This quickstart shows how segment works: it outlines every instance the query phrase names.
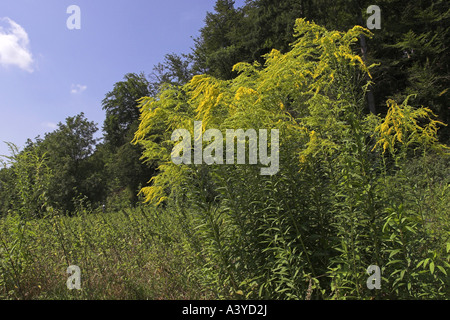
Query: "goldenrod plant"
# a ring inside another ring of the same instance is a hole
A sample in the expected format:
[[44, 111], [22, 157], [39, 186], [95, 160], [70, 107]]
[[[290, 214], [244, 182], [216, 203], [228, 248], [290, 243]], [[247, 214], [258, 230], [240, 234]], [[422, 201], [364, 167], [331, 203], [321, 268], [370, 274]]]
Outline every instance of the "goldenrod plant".
[[[370, 70], [376, 66], [367, 66], [352, 49], [361, 35], [371, 37], [369, 30], [357, 26], [345, 32], [331, 31], [299, 18], [294, 29], [296, 40], [286, 54], [274, 50], [266, 55], [264, 64], [239, 63], [232, 69], [240, 74], [233, 80], [222, 80], [206, 75], [199, 75], [183, 86], [168, 86], [157, 98], [143, 98], [140, 105], [141, 118], [134, 142], [144, 146], [143, 160], [159, 162], [159, 173], [140, 191], [148, 203], [177, 203], [177, 210], [190, 211], [196, 233], [194, 237], [201, 246], [199, 253], [206, 261], [199, 272], [207, 286], [211, 286], [219, 297], [294, 299], [308, 299], [439, 298], [448, 297], [448, 222], [444, 226], [437, 241], [429, 235], [436, 226], [424, 223], [430, 213], [421, 205], [421, 215], [416, 212], [418, 203], [411, 200], [416, 180], [424, 177], [406, 177], [404, 171], [408, 161], [414, 162], [432, 156], [444, 162], [448, 159], [436, 135], [440, 123], [432, 118], [429, 109], [412, 107], [389, 100], [389, 112], [385, 117], [364, 114], [365, 94], [371, 78]], [[198, 164], [173, 164], [170, 153], [179, 141], [172, 141], [172, 133], [181, 127], [189, 131], [193, 138], [195, 121], [201, 121], [203, 132], [216, 128], [224, 134], [227, 129], [279, 129], [279, 145], [280, 171], [272, 176], [260, 176], [256, 165]], [[381, 290], [371, 290], [366, 287], [367, 269], [371, 265], [378, 265], [382, 272]], [[444, 189], [439, 203], [449, 199], [448, 179], [443, 178]], [[403, 180], [402, 197], [392, 197], [400, 191], [391, 189]], [[435, 188], [434, 182], [424, 182], [430, 188]], [[424, 270], [432, 260], [434, 268]], [[448, 221], [448, 209], [443, 219]], [[400, 144], [402, 152], [395, 152]], [[424, 152], [414, 153], [419, 148]]]
[[[128, 195], [134, 190], [116, 188], [116, 177], [88, 175], [86, 190], [94, 190], [95, 182], [111, 179], [109, 192], [119, 192], [102, 206], [94, 206], [85, 193], [49, 185], [51, 178], [58, 163], [80, 164], [93, 170], [89, 159], [114, 161], [114, 154], [104, 145], [91, 155], [93, 125], [87, 124], [85, 151], [72, 162], [61, 162], [57, 155], [65, 156], [67, 135], [57, 133], [53, 146], [62, 146], [47, 155], [33, 148], [21, 153], [14, 151], [9, 169], [0, 171], [0, 190], [10, 196], [1, 196], [0, 245], [0, 299], [399, 299], [448, 299], [450, 295], [450, 212], [450, 172], [448, 147], [437, 140], [438, 129], [444, 126], [426, 106], [414, 106], [414, 97], [401, 101], [387, 100], [387, 115], [367, 113], [366, 94], [374, 81], [372, 74], [379, 66], [369, 65], [357, 54], [361, 37], [370, 38], [372, 33], [358, 25], [345, 32], [332, 31], [304, 19], [297, 19], [294, 31], [295, 40], [287, 51], [271, 50], [260, 62], [235, 64], [231, 71], [237, 76], [225, 81], [207, 74], [194, 75], [188, 82], [174, 81], [165, 85], [160, 83], [152, 95], [139, 100], [139, 121], [135, 122], [135, 115], [123, 122], [127, 136], [115, 145], [123, 161], [130, 155], [134, 164], [136, 150], [143, 150], [141, 162], [157, 169], [151, 180], [140, 188], [139, 198], [143, 203], [133, 207]], [[127, 101], [118, 109], [133, 110], [142, 79], [131, 75], [109, 97]], [[70, 198], [70, 215], [48, 199], [48, 189], [80, 196]], [[82, 278], [70, 291], [67, 286], [67, 270], [72, 265]], [[130, 140], [130, 131], [136, 124], [132, 150], [122, 144]], [[278, 169], [261, 174], [276, 162]], [[111, 128], [115, 128], [115, 119], [111, 117]], [[104, 172], [114, 172], [114, 166]]]

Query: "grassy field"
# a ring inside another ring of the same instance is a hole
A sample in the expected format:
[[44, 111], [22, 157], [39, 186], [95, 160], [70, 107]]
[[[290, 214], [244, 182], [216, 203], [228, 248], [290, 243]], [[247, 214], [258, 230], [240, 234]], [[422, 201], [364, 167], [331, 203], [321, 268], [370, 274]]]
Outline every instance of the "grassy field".
[[[353, 217], [347, 213], [318, 215], [313, 207], [309, 212], [298, 210], [284, 212], [281, 207], [264, 207], [263, 211], [234, 212], [220, 204], [156, 207], [144, 205], [115, 211], [90, 210], [80, 206], [75, 215], [61, 215], [49, 206], [45, 217], [27, 219], [17, 212], [12, 211], [0, 219], [0, 299], [92, 300], [115, 299], [119, 300], [254, 299], [448, 299], [450, 295], [448, 266], [450, 257], [450, 214], [448, 207], [450, 188], [447, 162], [430, 158], [427, 163], [411, 163], [403, 174], [405, 178], [385, 179], [385, 194], [382, 199], [393, 201], [404, 196], [403, 205], [388, 207], [378, 224], [380, 233], [375, 237], [372, 231], [374, 224], [362, 219], [363, 211]], [[369, 264], [372, 241], [378, 241], [383, 272], [382, 290], [368, 290], [366, 269]], [[81, 270], [81, 290], [69, 290], [67, 268], [74, 265]], [[341, 221], [350, 221], [359, 234], [349, 240], [346, 233], [331, 236], [341, 225]], [[292, 227], [292, 220], [303, 229], [299, 235]]]
[[[17, 216], [11, 216], [1, 221], [1, 243], [0, 254], [1, 260], [0, 299], [194, 299], [202, 299], [211, 297], [207, 290], [199, 286], [190, 272], [197, 258], [188, 247], [185, 237], [181, 230], [182, 225], [168, 214], [164, 220], [156, 217], [161, 213], [149, 208], [137, 208], [111, 213], [93, 213], [89, 214], [85, 211], [71, 217], [53, 215], [41, 220], [23, 221]], [[66, 282], [69, 276], [66, 272], [68, 265], [78, 265], [81, 270], [81, 290], [68, 290]]]

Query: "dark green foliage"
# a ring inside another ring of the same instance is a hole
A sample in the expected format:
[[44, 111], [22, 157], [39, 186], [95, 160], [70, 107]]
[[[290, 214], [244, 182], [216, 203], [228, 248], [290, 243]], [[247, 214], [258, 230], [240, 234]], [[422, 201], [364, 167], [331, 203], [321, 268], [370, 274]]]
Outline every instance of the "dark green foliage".
[[194, 62], [193, 70], [198, 74], [208, 73], [223, 79], [229, 79], [237, 75], [231, 71], [233, 65], [244, 60], [249, 55], [245, 50], [243, 39], [240, 38], [244, 32], [248, 32], [243, 17], [243, 11], [235, 9], [233, 0], [218, 0], [215, 5], [215, 13], [208, 12], [205, 21], [205, 26], [200, 30], [201, 36], [195, 40], [196, 44], [192, 54]]
[[[450, 122], [448, 107], [449, 69], [448, 61], [450, 5], [446, 0], [417, 0], [405, 2], [398, 0], [383, 0], [376, 3], [381, 9], [381, 30], [374, 30], [373, 39], [365, 39], [367, 45], [355, 46], [355, 53], [364, 49], [367, 66], [376, 63], [380, 66], [373, 72], [372, 87], [373, 101], [368, 107], [375, 113], [383, 114], [387, 111], [385, 101], [390, 98], [401, 101], [411, 94], [417, 94], [416, 100], [411, 101], [415, 106], [428, 105], [445, 124]], [[233, 1], [217, 1], [214, 13], [208, 13], [204, 27], [193, 51], [194, 64], [201, 73], [207, 73], [221, 79], [231, 79], [238, 75], [230, 70], [236, 62], [264, 62], [263, 55], [276, 48], [282, 52], [288, 51], [293, 40], [292, 31], [296, 18], [304, 18], [331, 29], [345, 31], [357, 24], [366, 27], [366, 21], [369, 16], [366, 11], [373, 2], [362, 0], [338, 0], [334, 1], [312, 0], [248, 0], [245, 6], [235, 10]], [[444, 128], [440, 133], [442, 141], [449, 141], [449, 128]]]
[[178, 86], [184, 85], [186, 83], [191, 79], [193, 75], [192, 62], [192, 57], [184, 54], [180, 55], [173, 53], [171, 54], [166, 54], [163, 62], [158, 64], [154, 67], [151, 75], [150, 90], [150, 96], [156, 97], [162, 88], [162, 87], [167, 85]]
[[[401, 100], [412, 94], [417, 94], [416, 99], [412, 101], [416, 106], [427, 105], [438, 115], [443, 122], [449, 123], [448, 96], [446, 89], [450, 87], [449, 76], [449, 57], [448, 53], [450, 30], [450, 4], [446, 1], [434, 0], [436, 1], [410, 1], [406, 4], [400, 0], [380, 5], [384, 8], [383, 14], [384, 22], [382, 29], [376, 33], [372, 43], [370, 43], [372, 61], [381, 63], [379, 71], [374, 74], [375, 88], [375, 95], [379, 97], [391, 97]], [[443, 128], [442, 137], [443, 141], [448, 141], [449, 135], [448, 128]]]
[[103, 110], [106, 110], [106, 118], [103, 127], [105, 134], [105, 143], [113, 150], [115, 150], [126, 143], [125, 137], [130, 128], [139, 118], [139, 113], [137, 100], [145, 96], [149, 96], [149, 83], [143, 74], [126, 74], [124, 77], [124, 81], [117, 82], [112, 91], [107, 93], [102, 103]]
[[48, 195], [51, 204], [64, 211], [71, 211], [75, 208], [72, 200], [80, 195], [89, 197], [92, 202], [97, 189], [95, 174], [95, 167], [89, 163], [89, 158], [93, 154], [97, 140], [94, 137], [95, 132], [98, 130], [95, 123], [87, 120], [83, 113], [73, 117], [68, 117], [65, 123], [58, 123], [58, 129], [45, 135], [45, 139], [41, 142], [36, 143], [41, 152], [45, 153], [48, 160], [48, 165], [53, 174], [49, 188]]
[[0, 171], [0, 216], [3, 216], [8, 210], [12, 208], [12, 206], [14, 195], [13, 187], [14, 185], [14, 179], [12, 171], [10, 168], [2, 168]]
[[[150, 83], [142, 73], [140, 74], [126, 74], [123, 81], [117, 82], [111, 92], [107, 93], [102, 103], [103, 108], [106, 112], [106, 118], [103, 126], [104, 134], [104, 142], [102, 146], [102, 161], [104, 166], [103, 170], [106, 188], [106, 194], [102, 199], [111, 205], [114, 198], [121, 194], [124, 198], [118, 208], [123, 207], [128, 207], [136, 204], [139, 187], [147, 182], [151, 177], [154, 171], [151, 165], [143, 164], [140, 160], [142, 150], [139, 146], [131, 145], [131, 141], [139, 119], [138, 100], [143, 97], [152, 94], [153, 91], [159, 90], [156, 82]], [[178, 56], [170, 55], [165, 58], [174, 63], [182, 63]], [[157, 81], [175, 80], [171, 77], [167, 76]], [[163, 65], [159, 65], [160, 72], [164, 71]], [[174, 77], [182, 77], [187, 75], [176, 74]], [[117, 209], [118, 202], [114, 205]]]

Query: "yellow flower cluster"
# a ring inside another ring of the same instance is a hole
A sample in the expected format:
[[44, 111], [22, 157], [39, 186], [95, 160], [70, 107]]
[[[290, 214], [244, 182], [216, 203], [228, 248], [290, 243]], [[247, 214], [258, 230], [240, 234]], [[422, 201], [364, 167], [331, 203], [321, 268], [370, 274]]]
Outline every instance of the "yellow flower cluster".
[[[384, 121], [376, 127], [375, 132], [379, 137], [372, 151], [381, 145], [384, 154], [388, 148], [393, 154], [395, 151], [395, 144], [398, 142], [406, 147], [416, 143], [420, 146], [425, 148], [430, 147], [436, 149], [445, 149], [446, 147], [438, 143], [437, 133], [438, 125], [446, 125], [439, 121], [432, 119], [432, 116], [435, 116], [429, 108], [421, 108], [415, 109], [407, 104], [408, 98], [402, 105], [398, 105], [395, 101], [390, 99], [387, 103], [389, 109]], [[428, 124], [421, 126], [419, 123], [419, 118]]]

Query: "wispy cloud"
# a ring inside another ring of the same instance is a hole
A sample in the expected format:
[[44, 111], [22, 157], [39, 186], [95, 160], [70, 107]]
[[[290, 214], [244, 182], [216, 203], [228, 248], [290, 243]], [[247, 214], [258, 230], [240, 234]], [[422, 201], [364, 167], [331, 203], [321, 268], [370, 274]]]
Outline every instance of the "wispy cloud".
[[18, 24], [9, 18], [5, 17], [0, 19], [0, 65], [5, 66], [13, 65], [29, 72], [33, 72], [33, 57], [29, 47], [29, 38], [27, 32]]
[[42, 126], [46, 128], [53, 129], [57, 129], [58, 125], [56, 123], [50, 122], [45, 122], [41, 124], [43, 125]]
[[77, 94], [81, 93], [87, 89], [87, 86], [86, 85], [82, 85], [78, 84], [76, 85], [72, 84], [71, 91], [72, 94]]

